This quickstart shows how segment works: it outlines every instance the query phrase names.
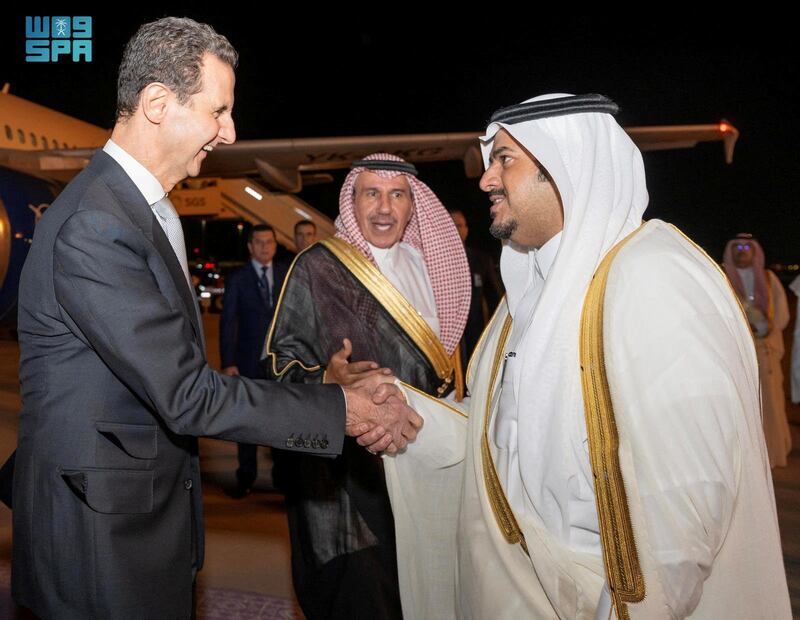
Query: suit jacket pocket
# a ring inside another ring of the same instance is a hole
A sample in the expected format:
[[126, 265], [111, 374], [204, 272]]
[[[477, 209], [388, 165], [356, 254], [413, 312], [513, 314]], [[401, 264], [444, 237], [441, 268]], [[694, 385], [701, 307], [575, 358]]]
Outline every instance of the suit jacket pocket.
[[121, 469], [82, 468], [84, 469], [61, 469], [59, 474], [77, 497], [96, 512], [106, 514], [141, 514], [153, 512], [153, 497], [154, 475], [152, 471]]
[[157, 455], [157, 441], [158, 427], [152, 425], [126, 424], [100, 421], [95, 424], [98, 434], [96, 446], [96, 464], [101, 467], [116, 468], [123, 468], [127, 467], [140, 468], [147, 467], [142, 461], [155, 459]]

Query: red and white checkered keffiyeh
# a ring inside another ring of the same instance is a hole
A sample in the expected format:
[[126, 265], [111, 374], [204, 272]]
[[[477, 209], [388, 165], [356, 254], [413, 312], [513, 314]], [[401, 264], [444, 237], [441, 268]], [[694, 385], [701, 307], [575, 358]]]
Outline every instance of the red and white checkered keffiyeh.
[[[441, 341], [448, 354], [452, 354], [460, 341], [469, 311], [471, 291], [470, 272], [464, 248], [454, 224], [446, 209], [430, 188], [412, 175], [388, 170], [368, 170], [384, 178], [391, 178], [401, 173], [405, 176], [412, 190], [414, 209], [401, 241], [410, 244], [422, 253], [431, 282], [440, 323]], [[358, 175], [368, 169], [358, 166], [348, 174], [341, 189], [339, 202], [340, 212], [335, 222], [336, 236], [356, 247], [366, 258], [375, 263], [374, 258], [356, 220], [354, 209], [354, 187]], [[405, 162], [402, 158], [386, 153], [376, 153], [363, 158], [369, 160], [387, 160]]]

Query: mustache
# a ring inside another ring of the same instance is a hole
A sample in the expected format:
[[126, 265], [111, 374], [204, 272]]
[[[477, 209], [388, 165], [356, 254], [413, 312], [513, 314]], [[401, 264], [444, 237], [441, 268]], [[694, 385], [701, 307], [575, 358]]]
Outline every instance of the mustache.
[[393, 225], [397, 223], [397, 219], [393, 217], [378, 216], [368, 217], [368, 222], [372, 224], [387, 225]]
[[499, 189], [494, 189], [488, 192], [488, 196], [490, 199], [495, 196], [499, 196], [506, 197], [506, 193], [504, 189], [501, 189], [497, 188]]

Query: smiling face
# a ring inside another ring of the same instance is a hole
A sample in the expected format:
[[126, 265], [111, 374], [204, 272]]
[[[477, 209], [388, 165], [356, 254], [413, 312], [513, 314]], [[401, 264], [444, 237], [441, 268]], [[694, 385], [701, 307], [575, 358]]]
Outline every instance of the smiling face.
[[487, 169], [480, 181], [480, 188], [489, 194], [492, 222], [490, 233], [498, 239], [508, 239], [526, 247], [538, 249], [563, 229], [563, 210], [559, 194], [552, 181], [544, 170], [532, 156], [503, 129], [495, 135]]
[[388, 248], [400, 241], [413, 212], [413, 202], [410, 187], [404, 175], [399, 174], [387, 179], [371, 172], [364, 171], [356, 179], [354, 190], [354, 209], [356, 220], [365, 239], [371, 244], [379, 248]]
[[184, 106], [179, 103], [175, 94], [170, 91], [170, 99], [165, 116], [160, 125], [161, 151], [168, 160], [168, 180], [174, 185], [189, 176], [193, 177], [199, 174], [202, 162], [218, 143], [232, 144], [236, 137], [232, 114], [235, 78], [232, 67], [212, 54], [206, 53], [203, 59], [201, 74], [202, 90], [191, 96]]

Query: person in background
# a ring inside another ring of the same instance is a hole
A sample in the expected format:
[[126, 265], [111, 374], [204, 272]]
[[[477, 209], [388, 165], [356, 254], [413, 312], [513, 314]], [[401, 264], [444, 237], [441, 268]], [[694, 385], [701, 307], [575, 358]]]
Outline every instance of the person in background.
[[498, 275], [497, 267], [489, 254], [481, 249], [467, 245], [469, 229], [466, 217], [462, 210], [453, 209], [449, 211], [464, 246], [470, 269], [472, 292], [469, 312], [461, 347], [462, 367], [466, 369], [468, 361], [483, 330], [496, 308], [503, 294], [503, 288]]
[[317, 226], [310, 220], [305, 219], [297, 222], [294, 227], [294, 236], [296, 248], [296, 252], [299, 253], [315, 243], [317, 240]]
[[754, 336], [758, 361], [762, 398], [763, 426], [771, 467], [785, 467], [792, 445], [791, 434], [787, 418], [782, 363], [784, 352], [783, 332], [789, 321], [788, 303], [785, 291], [777, 276], [770, 270], [765, 268], [764, 252], [758, 241], [749, 234], [742, 233], [727, 243], [723, 258], [724, 269], [744, 309]]
[[[260, 362], [267, 333], [288, 267], [288, 262], [275, 260], [277, 245], [275, 232], [269, 224], [259, 224], [250, 229], [247, 240], [247, 246], [250, 259], [247, 264], [227, 276], [222, 303], [219, 336], [222, 373], [229, 376], [241, 376], [257, 379], [265, 379], [266, 375]], [[238, 468], [236, 472], [236, 486], [230, 493], [233, 498], [242, 498], [249, 494], [257, 477], [257, 445], [248, 443], [238, 443]]]

